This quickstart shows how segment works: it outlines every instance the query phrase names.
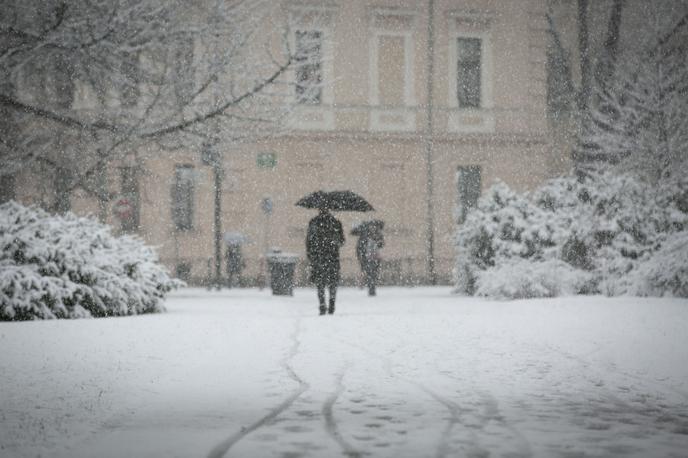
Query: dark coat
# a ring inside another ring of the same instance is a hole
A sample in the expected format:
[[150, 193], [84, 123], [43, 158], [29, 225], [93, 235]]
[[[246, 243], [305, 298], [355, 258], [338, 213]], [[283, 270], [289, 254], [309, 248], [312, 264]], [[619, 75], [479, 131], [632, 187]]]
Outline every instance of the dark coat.
[[356, 248], [356, 255], [363, 271], [367, 273], [368, 271], [378, 269], [380, 264], [380, 250], [384, 245], [384, 235], [379, 231], [365, 231], [359, 238]]
[[339, 250], [344, 242], [344, 235], [341, 223], [331, 213], [322, 213], [312, 219], [309, 223], [306, 241], [306, 246], [307, 256], [311, 266], [311, 281], [319, 285], [326, 285], [337, 284], [339, 280], [340, 266]]
[[241, 247], [238, 245], [229, 244], [227, 248], [226, 255], [226, 265], [227, 273], [235, 274], [240, 273], [245, 265], [241, 251]]

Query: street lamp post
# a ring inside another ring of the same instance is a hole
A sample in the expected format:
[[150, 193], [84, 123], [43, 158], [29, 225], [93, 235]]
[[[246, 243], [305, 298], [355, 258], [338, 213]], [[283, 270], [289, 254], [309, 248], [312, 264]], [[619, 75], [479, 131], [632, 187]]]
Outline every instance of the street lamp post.
[[213, 226], [214, 230], [215, 276], [211, 286], [221, 289], [222, 285], [222, 264], [221, 235], [222, 231], [221, 222], [221, 208], [222, 186], [223, 171], [221, 161], [221, 155], [216, 149], [213, 143], [207, 143], [203, 145], [202, 156], [202, 161], [204, 165], [211, 166], [213, 170], [214, 186], [214, 222]]

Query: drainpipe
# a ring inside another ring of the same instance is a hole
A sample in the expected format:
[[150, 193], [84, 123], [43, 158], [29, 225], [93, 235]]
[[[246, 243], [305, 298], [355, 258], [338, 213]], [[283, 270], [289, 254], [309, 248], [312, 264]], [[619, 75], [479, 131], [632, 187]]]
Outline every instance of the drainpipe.
[[427, 71], [426, 75], [427, 85], [427, 120], [425, 136], [426, 184], [426, 206], [427, 210], [426, 219], [427, 228], [426, 241], [426, 266], [428, 278], [432, 285], [437, 284], [437, 275], [435, 270], [434, 235], [433, 174], [433, 119], [434, 97], [433, 91], [434, 69], [434, 0], [429, 0], [428, 5], [428, 30], [427, 53]]

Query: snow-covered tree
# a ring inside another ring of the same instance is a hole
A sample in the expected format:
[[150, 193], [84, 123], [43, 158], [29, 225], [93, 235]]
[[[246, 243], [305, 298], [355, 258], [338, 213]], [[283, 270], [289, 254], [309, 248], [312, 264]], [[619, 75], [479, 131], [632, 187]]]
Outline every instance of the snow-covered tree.
[[506, 259], [519, 258], [542, 259], [545, 246], [550, 246], [552, 233], [549, 227], [539, 224], [542, 218], [540, 209], [530, 203], [527, 198], [510, 189], [506, 184], [500, 182], [489, 189], [485, 196], [480, 199], [477, 208], [472, 211], [460, 226], [457, 233], [457, 265], [455, 269], [457, 280], [456, 291], [465, 294], [474, 294], [476, 289], [476, 273], [487, 270], [499, 265]]
[[155, 252], [138, 238], [128, 236], [114, 237], [109, 226], [104, 225], [91, 218], [78, 217], [69, 212], [61, 216], [54, 216], [34, 207], [25, 207], [15, 202], [0, 204], [0, 320], [17, 320], [94, 317], [129, 315], [162, 311], [165, 294], [183, 283], [171, 278], [157, 259]]
[[[583, 179], [573, 175], [551, 180], [531, 193], [523, 195], [516, 193], [500, 183], [491, 188], [457, 231], [456, 290], [460, 293], [512, 298], [535, 297], [582, 293], [627, 294], [683, 294], [688, 278], [681, 274], [688, 268], [688, 257], [682, 257], [688, 225], [688, 207], [685, 203], [688, 192], [688, 179], [679, 180], [673, 187], [656, 187], [632, 174], [592, 173]], [[669, 255], [669, 247], [674, 247], [677, 254], [669, 256], [673, 262], [661, 263], [659, 254]], [[637, 285], [646, 285], [645, 290]]]
[[[79, 0], [72, 2], [48, 2], [41, 0], [11, 0], [3, 3], [0, 14], [0, 108], [3, 114], [0, 124], [0, 175], [14, 175], [29, 168], [43, 176], [42, 185], [50, 187], [58, 196], [52, 207], [56, 210], [68, 209], [69, 192], [79, 188], [102, 200], [111, 199], [103, 182], [106, 165], [127, 156], [145, 154], [147, 143], [154, 142], [166, 148], [185, 146], [199, 147], [210, 139], [231, 142], [272, 131], [288, 110], [287, 97], [295, 90], [285, 83], [285, 74], [295, 61], [286, 32], [287, 24], [277, 3], [266, 0], [199, 0], [195, 2], [150, 0]], [[270, 34], [258, 33], [270, 29]]]
[[671, 14], [648, 7], [642, 43], [639, 47], [625, 50], [618, 62], [614, 74], [605, 80], [598, 80], [595, 89], [595, 101], [590, 108], [588, 124], [582, 133], [582, 146], [587, 155], [604, 163], [616, 164], [620, 171], [633, 173], [655, 184], [663, 184], [675, 177], [684, 176], [688, 171], [688, 2], [670, 2], [674, 7]]

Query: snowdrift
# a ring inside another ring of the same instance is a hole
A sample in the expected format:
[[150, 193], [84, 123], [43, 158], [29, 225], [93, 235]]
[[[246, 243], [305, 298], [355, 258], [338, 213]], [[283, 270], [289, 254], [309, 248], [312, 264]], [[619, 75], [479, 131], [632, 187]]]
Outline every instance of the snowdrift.
[[162, 301], [166, 293], [183, 284], [179, 280], [173, 279], [158, 261], [156, 253], [141, 240], [131, 236], [113, 236], [110, 227], [90, 218], [79, 217], [71, 213], [61, 216], [52, 215], [38, 208], [22, 206], [14, 201], [0, 205], [0, 320], [19, 320], [118, 316], [163, 311]]

